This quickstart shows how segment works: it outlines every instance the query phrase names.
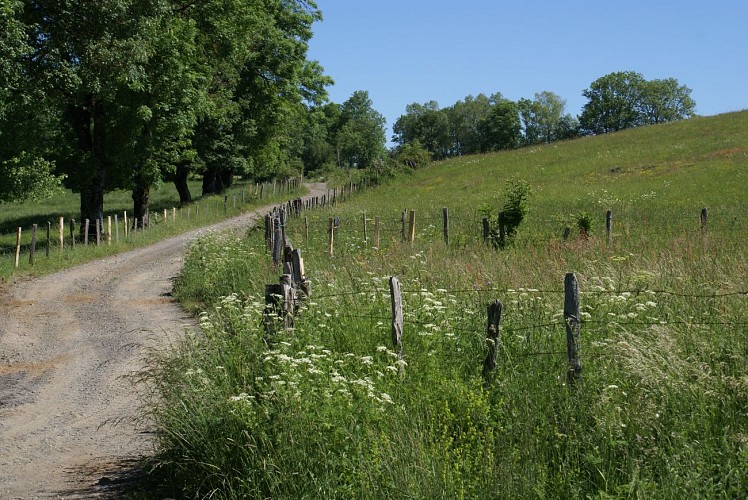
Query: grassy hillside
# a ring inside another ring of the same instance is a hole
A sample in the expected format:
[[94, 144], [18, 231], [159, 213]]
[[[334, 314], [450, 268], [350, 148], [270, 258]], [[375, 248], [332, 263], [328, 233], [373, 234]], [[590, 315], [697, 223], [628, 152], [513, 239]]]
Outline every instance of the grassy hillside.
[[[265, 284], [278, 282], [260, 231], [241, 238], [210, 236], [194, 245], [175, 293], [185, 303], [198, 304], [205, 338], [196, 337], [156, 363], [150, 380], [158, 397], [149, 406], [159, 426], [160, 452], [154, 462], [154, 480], [171, 496], [307, 498], [654, 498], [742, 497], [748, 490], [748, 256], [743, 248], [748, 231], [748, 112], [743, 112], [526, 149], [446, 161], [402, 177], [336, 207], [310, 212], [289, 222], [286, 232], [302, 253], [314, 293], [297, 314], [294, 330], [267, 337], [262, 320]], [[528, 214], [512, 243], [499, 251], [481, 241], [481, 217], [503, 205], [507, 178], [525, 179], [532, 188]], [[568, 384], [563, 282], [568, 272], [575, 272], [581, 293], [582, 382]], [[497, 298], [505, 305], [496, 370], [485, 377], [487, 303]], [[403, 359], [391, 343], [389, 276], [397, 276], [403, 286]], [[402, 242], [400, 216], [403, 208], [416, 210], [415, 242]], [[560, 233], [587, 212], [593, 224], [587, 235], [574, 229], [566, 240]], [[603, 222], [606, 209], [614, 210], [613, 241], [607, 241]], [[450, 246], [442, 240], [442, 210], [450, 208]], [[340, 220], [331, 257], [327, 229], [331, 216]], [[708, 229], [700, 229], [699, 210], [709, 207]], [[380, 220], [380, 242], [374, 246], [375, 218]]]

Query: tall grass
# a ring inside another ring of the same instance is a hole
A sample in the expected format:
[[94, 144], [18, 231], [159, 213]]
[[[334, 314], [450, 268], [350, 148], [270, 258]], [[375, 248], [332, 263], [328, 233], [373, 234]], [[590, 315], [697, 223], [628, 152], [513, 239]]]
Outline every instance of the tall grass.
[[[746, 209], [744, 192], [727, 183], [714, 193], [706, 180], [746, 175], [745, 153], [711, 154], [729, 138], [731, 150], [745, 148], [745, 113], [498, 155], [466, 158], [438, 165], [338, 207], [307, 214], [311, 235], [307, 242], [302, 219], [293, 219], [285, 230], [301, 250], [314, 292], [297, 316], [294, 330], [267, 338], [262, 322], [264, 284], [278, 281], [258, 231], [243, 238], [213, 235], [193, 246], [175, 290], [178, 298], [199, 308], [203, 334], [193, 334], [181, 348], [156, 361], [150, 381], [157, 397], [149, 406], [158, 428], [159, 452], [151, 465], [159, 493], [178, 497], [373, 498], [657, 497], [661, 498], [742, 497], [748, 489], [748, 298], [743, 293], [748, 276], [748, 258], [742, 248], [747, 230], [739, 211]], [[497, 252], [482, 244], [475, 206], [500, 200], [504, 177], [528, 179], [535, 191], [531, 213], [512, 246]], [[582, 293], [582, 384], [567, 387], [562, 282], [569, 270], [576, 272]], [[613, 244], [608, 244], [599, 226], [589, 235], [560, 239], [561, 225], [582, 207], [601, 211], [601, 190], [620, 201]], [[505, 304], [498, 368], [489, 382], [480, 371], [486, 354], [486, 304], [497, 297]], [[404, 292], [404, 358], [400, 361], [390, 344], [388, 276], [399, 276]], [[721, 222], [704, 234], [698, 228], [698, 210], [702, 203], [738, 218], [736, 223]], [[399, 211], [405, 206], [417, 208], [418, 232], [414, 244], [400, 242]], [[363, 210], [368, 217], [381, 216], [385, 230], [378, 249], [362, 239]], [[614, 186], [594, 179], [613, 168], [597, 151], [613, 151], [625, 174]], [[441, 241], [441, 206], [466, 216], [456, 219], [449, 249]], [[326, 222], [332, 215], [341, 218], [333, 258], [327, 254]], [[649, 171], [631, 165], [663, 165], [654, 195]], [[524, 155], [539, 165], [516, 165]], [[700, 168], [700, 191], [690, 185]], [[696, 158], [705, 158], [706, 166], [688, 166]]]

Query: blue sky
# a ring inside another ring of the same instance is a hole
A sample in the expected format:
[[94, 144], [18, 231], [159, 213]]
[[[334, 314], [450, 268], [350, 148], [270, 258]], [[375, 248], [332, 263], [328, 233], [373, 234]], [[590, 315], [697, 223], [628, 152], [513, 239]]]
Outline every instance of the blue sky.
[[699, 115], [711, 115], [748, 108], [748, 0], [618, 1], [540, 1], [464, 0], [447, 2], [442, 0], [317, 0], [325, 20], [315, 24], [308, 57], [319, 61], [336, 83], [329, 91], [331, 101], [342, 103], [356, 90], [368, 90], [375, 109], [386, 117], [389, 141], [393, 124], [409, 103], [435, 100], [444, 108], [469, 95], [501, 93], [508, 99], [531, 98], [538, 92], [549, 90], [567, 100], [567, 112], [577, 116], [587, 100], [580, 94], [596, 79], [611, 72], [629, 70], [641, 73], [647, 80], [672, 77], [690, 88]]

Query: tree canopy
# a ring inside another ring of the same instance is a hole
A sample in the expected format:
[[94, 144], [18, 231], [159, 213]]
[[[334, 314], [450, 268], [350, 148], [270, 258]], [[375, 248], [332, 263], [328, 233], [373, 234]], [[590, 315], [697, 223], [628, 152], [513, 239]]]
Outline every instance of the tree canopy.
[[584, 107], [579, 119], [582, 128], [589, 133], [598, 134], [617, 131], [638, 126], [675, 121], [695, 116], [695, 104], [690, 95], [691, 91], [688, 87], [680, 85], [674, 78], [648, 81], [640, 74], [632, 71], [610, 73], [596, 80], [582, 93], [588, 100]]
[[[132, 188], [136, 215], [147, 209], [149, 188], [169, 179], [185, 187], [188, 173], [203, 173], [209, 181], [203, 185], [218, 190], [229, 185], [234, 174], [273, 176], [295, 160], [291, 156], [300, 149], [283, 132], [291, 115], [297, 116], [326, 99], [325, 87], [333, 82], [316, 62], [307, 60], [307, 43], [312, 35], [312, 24], [322, 17], [314, 2], [305, 0], [208, 0], [188, 3], [171, 0], [99, 0], [93, 3], [64, 0], [12, 1], [0, 6], [0, 135], [0, 186], [15, 186], [12, 190], [0, 191], [0, 200], [9, 200], [48, 190], [64, 179], [65, 185], [81, 193], [81, 216], [92, 219], [102, 216], [104, 192], [118, 188]], [[270, 157], [277, 158], [270, 173], [263, 162]], [[180, 196], [189, 199], [189, 191], [180, 190]]]

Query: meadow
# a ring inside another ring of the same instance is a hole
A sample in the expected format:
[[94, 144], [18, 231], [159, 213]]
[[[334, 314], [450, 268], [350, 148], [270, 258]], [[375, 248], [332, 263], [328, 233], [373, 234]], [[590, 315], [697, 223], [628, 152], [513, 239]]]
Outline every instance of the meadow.
[[[146, 413], [157, 422], [159, 451], [150, 464], [152, 489], [174, 497], [259, 498], [736, 498], [748, 494], [748, 255], [743, 248], [748, 230], [748, 111], [513, 151], [453, 159], [399, 177], [337, 206], [306, 212], [288, 222], [285, 233], [302, 253], [314, 293], [301, 306], [293, 330], [268, 336], [263, 325], [264, 286], [279, 280], [260, 229], [243, 236], [211, 235], [192, 245], [174, 295], [200, 318], [202, 332], [190, 332], [184, 344], [154, 356], [146, 382], [154, 394]], [[512, 243], [499, 250], [483, 242], [481, 218], [503, 206], [509, 179], [523, 179], [531, 188], [527, 214]], [[567, 272], [575, 272], [581, 293], [582, 382], [568, 384], [562, 280]], [[486, 305], [497, 298], [504, 304], [497, 368], [488, 378], [481, 371], [487, 352]], [[390, 334], [389, 276], [397, 276], [403, 288], [404, 327], [402, 360], [395, 351]], [[402, 241], [402, 209], [416, 210], [415, 241]], [[450, 209], [450, 243], [446, 246], [442, 233], [442, 207]], [[327, 228], [332, 217], [340, 219], [331, 256]], [[607, 241], [605, 211], [614, 213], [612, 241]], [[380, 218], [380, 245], [373, 241], [373, 219]], [[709, 208], [708, 227], [701, 227], [699, 213]], [[583, 234], [577, 228], [584, 217], [592, 223]]]

